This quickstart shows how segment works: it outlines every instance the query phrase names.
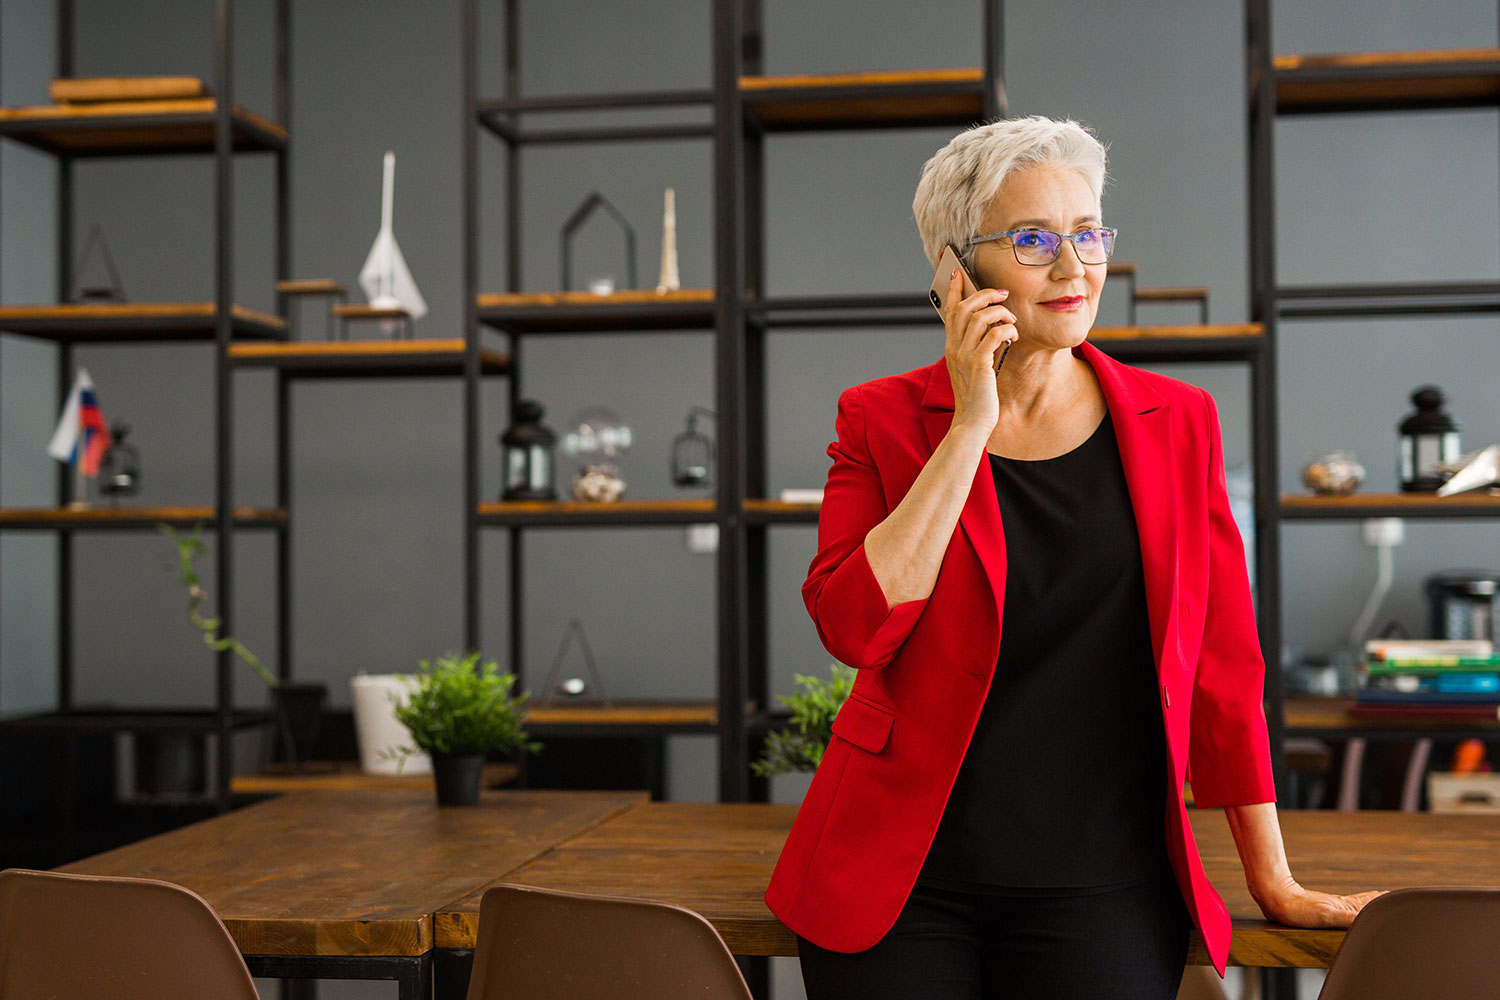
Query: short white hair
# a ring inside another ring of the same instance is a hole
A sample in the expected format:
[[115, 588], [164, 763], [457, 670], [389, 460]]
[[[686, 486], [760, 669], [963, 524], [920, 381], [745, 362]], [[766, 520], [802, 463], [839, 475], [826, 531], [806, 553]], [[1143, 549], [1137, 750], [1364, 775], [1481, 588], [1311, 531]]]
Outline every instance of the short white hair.
[[928, 261], [935, 268], [944, 245], [952, 243], [968, 263], [973, 252], [963, 244], [977, 232], [1002, 182], [1014, 171], [1043, 164], [1073, 168], [1083, 176], [1094, 195], [1096, 211], [1100, 208], [1105, 179], [1106, 147], [1088, 128], [1074, 121], [1034, 116], [996, 121], [968, 129], [953, 138], [924, 164], [912, 207]]

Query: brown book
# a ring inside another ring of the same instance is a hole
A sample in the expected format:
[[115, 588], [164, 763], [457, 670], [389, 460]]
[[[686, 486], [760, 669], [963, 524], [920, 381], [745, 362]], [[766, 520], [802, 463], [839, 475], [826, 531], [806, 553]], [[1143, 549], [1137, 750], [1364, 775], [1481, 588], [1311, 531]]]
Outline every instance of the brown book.
[[62, 104], [149, 100], [173, 100], [204, 97], [208, 92], [202, 80], [193, 77], [173, 76], [135, 76], [131, 77], [55, 78], [50, 85], [50, 95], [55, 102]]

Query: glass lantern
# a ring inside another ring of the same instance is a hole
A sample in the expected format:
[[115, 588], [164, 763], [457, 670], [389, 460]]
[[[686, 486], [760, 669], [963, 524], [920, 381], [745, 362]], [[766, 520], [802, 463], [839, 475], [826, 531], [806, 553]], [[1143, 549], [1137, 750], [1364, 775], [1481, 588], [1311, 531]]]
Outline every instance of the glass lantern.
[[1461, 451], [1460, 426], [1443, 408], [1445, 401], [1443, 393], [1437, 386], [1425, 385], [1412, 392], [1411, 399], [1417, 409], [1399, 424], [1399, 476], [1403, 492], [1435, 492], [1450, 476], [1438, 466], [1458, 460]]
[[627, 486], [617, 462], [629, 449], [632, 443], [632, 430], [616, 414], [605, 408], [599, 407], [586, 410], [572, 421], [572, 428], [563, 438], [564, 451], [583, 462], [573, 480], [573, 494], [576, 499], [588, 502], [609, 503], [623, 498]]
[[672, 454], [672, 480], [678, 487], [707, 486], [711, 482], [714, 453], [712, 441], [698, 430], [697, 421], [702, 416], [714, 418], [713, 412], [699, 407], [693, 407], [688, 414], [686, 431], [674, 438]]
[[534, 400], [522, 400], [517, 403], [513, 416], [514, 424], [500, 435], [504, 464], [504, 489], [500, 498], [505, 501], [528, 500], [555, 500], [554, 473], [555, 464], [554, 451], [556, 436], [552, 430], [541, 424], [544, 409]]
[[101, 460], [98, 482], [98, 491], [113, 500], [137, 495], [139, 491], [140, 471], [139, 454], [135, 446], [125, 440], [131, 428], [122, 422], [115, 422], [111, 428], [111, 444]]

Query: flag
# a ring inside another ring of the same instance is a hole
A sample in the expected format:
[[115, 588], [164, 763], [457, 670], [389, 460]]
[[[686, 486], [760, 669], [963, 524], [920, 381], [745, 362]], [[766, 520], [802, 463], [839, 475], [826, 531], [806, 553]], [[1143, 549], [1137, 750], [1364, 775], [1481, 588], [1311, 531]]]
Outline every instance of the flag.
[[80, 368], [68, 396], [61, 416], [48, 449], [49, 454], [55, 459], [72, 464], [80, 464], [83, 474], [97, 477], [102, 458], [112, 442], [99, 406], [93, 384], [86, 370]]

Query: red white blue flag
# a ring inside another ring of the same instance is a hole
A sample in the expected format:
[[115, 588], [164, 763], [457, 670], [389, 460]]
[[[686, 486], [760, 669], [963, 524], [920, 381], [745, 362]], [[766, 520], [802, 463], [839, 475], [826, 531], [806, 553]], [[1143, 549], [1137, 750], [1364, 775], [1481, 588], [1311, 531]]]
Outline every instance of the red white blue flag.
[[80, 368], [66, 402], [60, 419], [48, 449], [50, 455], [60, 461], [79, 465], [85, 475], [93, 477], [98, 475], [101, 460], [112, 441], [100, 409], [93, 384], [86, 370]]

